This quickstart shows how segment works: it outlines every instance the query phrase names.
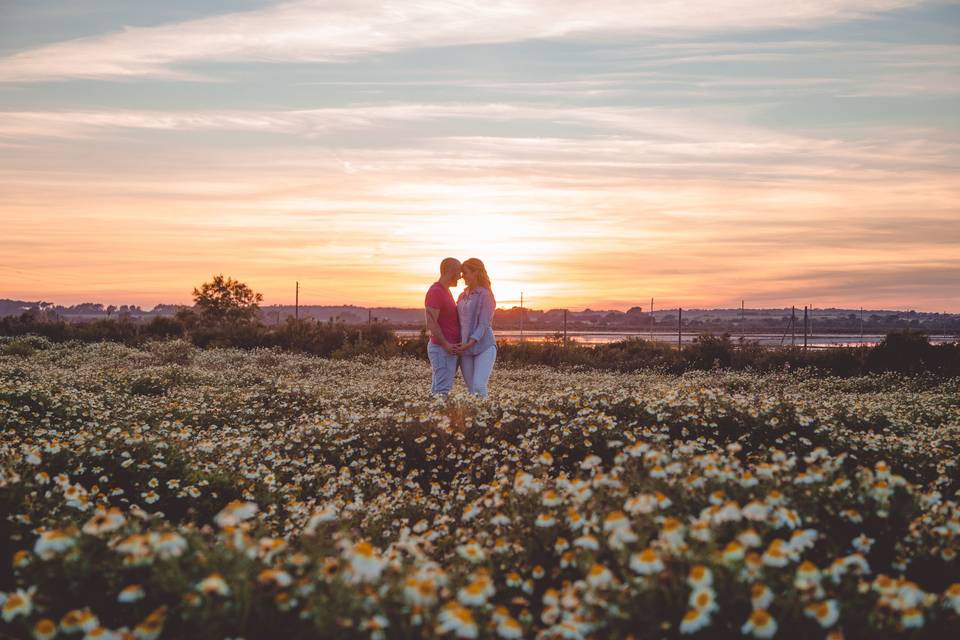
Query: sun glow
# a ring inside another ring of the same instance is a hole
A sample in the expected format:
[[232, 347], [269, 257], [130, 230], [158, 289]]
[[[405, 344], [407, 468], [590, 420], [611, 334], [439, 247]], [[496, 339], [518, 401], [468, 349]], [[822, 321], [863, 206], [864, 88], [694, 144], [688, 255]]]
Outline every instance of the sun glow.
[[[451, 256], [463, 260], [474, 257], [483, 261], [490, 276], [498, 307], [519, 306], [522, 292], [525, 302], [538, 299], [542, 302], [558, 287], [549, 280], [551, 266], [573, 252], [572, 242], [563, 232], [568, 231], [562, 224], [549, 224], [542, 217], [523, 212], [532, 203], [523, 199], [523, 195], [503, 190], [495, 186], [467, 184], [463, 185], [432, 185], [403, 189], [408, 195], [417, 194], [422, 205], [438, 213], [405, 224], [394, 233], [408, 242], [416, 236], [420, 245], [436, 254], [417, 259], [417, 266], [435, 273], [442, 257]], [[456, 298], [465, 286], [462, 280], [453, 291]]]

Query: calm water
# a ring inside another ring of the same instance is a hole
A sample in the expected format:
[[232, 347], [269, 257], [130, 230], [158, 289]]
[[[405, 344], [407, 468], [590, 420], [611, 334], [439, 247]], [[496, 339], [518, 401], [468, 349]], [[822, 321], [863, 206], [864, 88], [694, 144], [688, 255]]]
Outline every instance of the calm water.
[[[865, 334], [862, 338], [858, 335], [840, 334], [817, 334], [807, 338], [807, 345], [814, 347], [847, 346], [875, 346], [884, 336], [880, 334]], [[650, 332], [611, 332], [567, 331], [568, 340], [583, 344], [603, 344], [631, 338], [651, 339]], [[744, 335], [745, 339], [769, 346], [790, 345], [792, 340], [789, 334], [784, 339], [782, 333], [749, 333]], [[557, 332], [551, 331], [534, 330], [523, 332], [523, 339], [532, 342], [541, 342], [553, 338]], [[518, 341], [522, 338], [520, 332], [515, 330], [496, 331], [496, 338], [501, 341]], [[651, 335], [654, 341], [677, 343], [677, 333], [655, 332]], [[936, 343], [956, 341], [957, 337], [950, 335], [929, 336], [931, 342]], [[418, 330], [396, 330], [396, 334], [401, 337], [414, 337], [420, 334]], [[688, 344], [696, 338], [696, 333], [682, 335], [683, 344]], [[798, 335], [793, 343], [797, 346], [803, 346], [803, 335]], [[741, 334], [731, 334], [732, 340], [737, 340]]]

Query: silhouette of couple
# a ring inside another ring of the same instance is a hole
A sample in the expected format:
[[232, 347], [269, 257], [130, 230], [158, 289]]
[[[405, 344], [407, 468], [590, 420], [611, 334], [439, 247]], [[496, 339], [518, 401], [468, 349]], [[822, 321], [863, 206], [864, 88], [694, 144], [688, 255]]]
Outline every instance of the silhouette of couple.
[[[482, 261], [472, 257], [462, 263], [457, 259], [447, 257], [440, 263], [440, 277], [429, 289], [425, 297], [425, 310], [426, 324], [431, 335], [427, 351], [432, 370], [431, 392], [435, 395], [446, 397], [452, 389], [458, 365], [469, 392], [484, 399], [488, 392], [487, 387], [496, 357], [496, 342], [491, 325], [495, 304], [489, 277]], [[467, 287], [455, 302], [450, 290], [462, 277]]]

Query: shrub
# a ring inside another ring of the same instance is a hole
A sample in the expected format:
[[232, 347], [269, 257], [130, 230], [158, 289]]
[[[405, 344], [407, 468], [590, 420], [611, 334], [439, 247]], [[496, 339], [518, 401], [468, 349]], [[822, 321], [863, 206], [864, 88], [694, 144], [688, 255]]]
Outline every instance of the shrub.
[[119, 342], [131, 346], [135, 346], [140, 343], [140, 337], [139, 324], [127, 318], [98, 320], [75, 325], [75, 338], [85, 342], [96, 342], [100, 341]]
[[932, 346], [925, 362], [929, 370], [942, 376], [955, 377], [960, 377], [960, 342], [952, 342]]
[[[930, 373], [943, 377], [960, 377], [960, 343], [932, 345], [922, 333], [892, 332], [876, 347], [835, 347], [804, 350], [795, 346], [768, 346], [742, 339], [733, 342], [729, 335], [700, 334], [693, 343], [678, 349], [671, 343], [632, 338], [605, 344], [582, 344], [572, 340], [566, 343], [556, 336], [541, 342], [499, 342], [497, 363], [508, 365], [540, 365], [622, 371], [652, 370], [677, 373], [722, 368], [763, 372], [807, 369], [819, 375], [854, 376], [875, 372]], [[176, 318], [159, 317], [142, 324], [124, 317], [77, 324], [42, 320], [30, 314], [0, 319], [0, 335], [14, 336], [42, 350], [51, 342], [81, 341], [88, 342], [108, 341], [133, 347], [178, 337], [176, 347], [148, 347], [164, 364], [188, 364], [193, 353], [185, 346], [277, 349], [345, 360], [362, 356], [384, 357], [407, 356], [426, 360], [427, 333], [423, 330], [416, 338], [399, 339], [392, 330], [381, 325], [358, 325], [289, 318], [279, 328], [256, 322], [228, 321], [205, 325], [200, 316], [188, 309], [179, 311]], [[31, 352], [26, 347], [18, 346], [9, 355], [25, 355]]]
[[0, 355], [19, 357], [31, 357], [37, 350], [30, 341], [25, 339], [15, 339], [7, 342], [0, 348]]
[[931, 358], [932, 347], [927, 336], [920, 332], [907, 331], [891, 332], [867, 356], [867, 369], [874, 372], [885, 371], [895, 371], [905, 373], [915, 373], [926, 369], [927, 361]]
[[280, 349], [274, 348], [267, 349], [265, 348], [259, 348], [254, 350], [256, 361], [259, 367], [264, 368], [270, 368], [278, 366], [282, 361]]
[[730, 339], [730, 333], [725, 333], [719, 337], [708, 333], [704, 333], [694, 339], [693, 343], [683, 348], [683, 357], [689, 367], [698, 369], [725, 368], [731, 365], [735, 348]]
[[193, 344], [182, 339], [154, 342], [148, 344], [148, 350], [163, 364], [170, 364], [187, 365], [191, 363], [196, 353], [196, 348]]
[[185, 333], [185, 325], [177, 318], [171, 318], [162, 316], [158, 316], [150, 320], [144, 327], [144, 333], [148, 336], [161, 339], [177, 337], [182, 337]]

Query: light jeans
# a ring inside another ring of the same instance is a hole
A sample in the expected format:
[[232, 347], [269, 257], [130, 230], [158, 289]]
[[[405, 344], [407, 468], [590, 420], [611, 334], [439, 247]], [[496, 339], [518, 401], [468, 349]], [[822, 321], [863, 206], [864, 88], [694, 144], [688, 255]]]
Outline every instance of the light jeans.
[[487, 386], [494, 364], [497, 351], [496, 346], [491, 346], [478, 354], [474, 355], [462, 354], [460, 358], [460, 366], [464, 380], [469, 392], [482, 398], [486, 398], [488, 393]]
[[432, 370], [432, 377], [431, 394], [446, 396], [452, 390], [457, 369], [458, 357], [447, 352], [441, 345], [430, 342], [427, 348], [428, 357]]

